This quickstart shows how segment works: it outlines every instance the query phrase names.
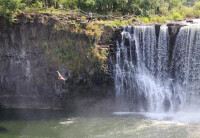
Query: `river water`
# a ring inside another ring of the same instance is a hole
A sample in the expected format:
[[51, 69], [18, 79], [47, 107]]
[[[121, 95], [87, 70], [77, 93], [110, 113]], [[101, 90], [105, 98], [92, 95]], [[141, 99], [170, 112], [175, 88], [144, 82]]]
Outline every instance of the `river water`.
[[[28, 110], [0, 109], [0, 138], [200, 138], [200, 88], [200, 26], [187, 26], [180, 28], [173, 46], [171, 43], [170, 36], [168, 32], [168, 27], [164, 25], [160, 27], [159, 37], [156, 34], [155, 26], [133, 26], [125, 27], [123, 32], [121, 40], [117, 42], [114, 70], [114, 74], [116, 98], [116, 104], [120, 112], [100, 112], [90, 111], [83, 109], [87, 113], [70, 113], [65, 111], [41, 110]], [[102, 109], [106, 108], [104, 105]]]
[[122, 112], [98, 113], [94, 114], [90, 113], [79, 115], [81, 114], [70, 114], [66, 112], [62, 111], [40, 110], [17, 110], [7, 109], [5, 110], [1, 110], [0, 115], [0, 137], [3, 138], [199, 138], [200, 136], [200, 114], [195, 113], [191, 114], [184, 113], [170, 114], [155, 113], [129, 112]]

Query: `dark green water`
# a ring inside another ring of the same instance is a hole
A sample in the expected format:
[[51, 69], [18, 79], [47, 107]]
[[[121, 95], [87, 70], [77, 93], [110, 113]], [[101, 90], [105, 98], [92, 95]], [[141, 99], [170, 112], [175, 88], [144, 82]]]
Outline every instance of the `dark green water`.
[[41, 110], [11, 110], [0, 110], [0, 138], [200, 138], [200, 126], [198, 123], [194, 124], [169, 121], [161, 121], [148, 118], [141, 115], [136, 114], [132, 115], [113, 115], [112, 113], [91, 115], [91, 114], [78, 115], [76, 114], [70, 114], [66, 112], [61, 111]]

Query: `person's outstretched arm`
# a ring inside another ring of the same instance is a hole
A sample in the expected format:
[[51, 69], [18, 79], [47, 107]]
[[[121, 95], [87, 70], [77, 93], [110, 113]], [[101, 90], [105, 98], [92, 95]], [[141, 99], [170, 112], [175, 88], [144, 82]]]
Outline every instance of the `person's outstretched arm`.
[[55, 71], [58, 73], [58, 79], [64, 81], [68, 80], [62, 76], [59, 71]]

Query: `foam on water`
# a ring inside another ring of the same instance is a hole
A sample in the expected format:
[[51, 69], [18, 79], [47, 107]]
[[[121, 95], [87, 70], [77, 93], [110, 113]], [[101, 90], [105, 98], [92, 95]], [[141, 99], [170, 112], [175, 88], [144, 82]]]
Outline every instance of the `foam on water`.
[[183, 111], [175, 112], [171, 112], [165, 113], [167, 112], [115, 112], [112, 114], [121, 116], [128, 115], [133, 115], [131, 116], [137, 115], [141, 115], [141, 116], [149, 118], [153, 120], [165, 121], [169, 121], [173, 123], [173, 122], [176, 123], [191, 123], [200, 124], [200, 110], [198, 109], [193, 108], [189, 109], [184, 109]]

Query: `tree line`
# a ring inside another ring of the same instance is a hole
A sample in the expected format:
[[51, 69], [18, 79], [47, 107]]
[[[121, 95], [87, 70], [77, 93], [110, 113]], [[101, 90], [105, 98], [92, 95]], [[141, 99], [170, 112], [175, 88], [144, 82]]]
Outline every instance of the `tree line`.
[[174, 9], [175, 8], [180, 8], [185, 5], [189, 6], [193, 6], [197, 0], [22, 0], [22, 2], [26, 3], [27, 6], [36, 6], [49, 7], [53, 7], [57, 9], [62, 7], [68, 9], [75, 9], [77, 8], [88, 12], [89, 11], [95, 12], [103, 14], [113, 13], [124, 14], [122, 15], [128, 14], [132, 14], [144, 16], [147, 16], [151, 14], [162, 14], [162, 9], [165, 9], [169, 11]]
[[62, 8], [69, 9], [80, 9], [89, 12], [89, 11], [94, 12], [101, 14], [110, 14], [125, 15], [130, 14], [128, 15], [133, 15], [144, 17], [148, 17], [151, 15], [166, 15], [170, 13], [168, 12], [175, 11], [182, 12], [182, 9], [185, 9], [184, 14], [188, 13], [194, 14], [194, 11], [191, 12], [191, 8], [195, 8], [195, 10], [199, 10], [200, 12], [200, 4], [199, 0], [0, 0], [0, 15], [7, 15], [11, 16], [19, 10], [21, 10], [27, 7], [40, 8], [51, 8], [58, 9]]

